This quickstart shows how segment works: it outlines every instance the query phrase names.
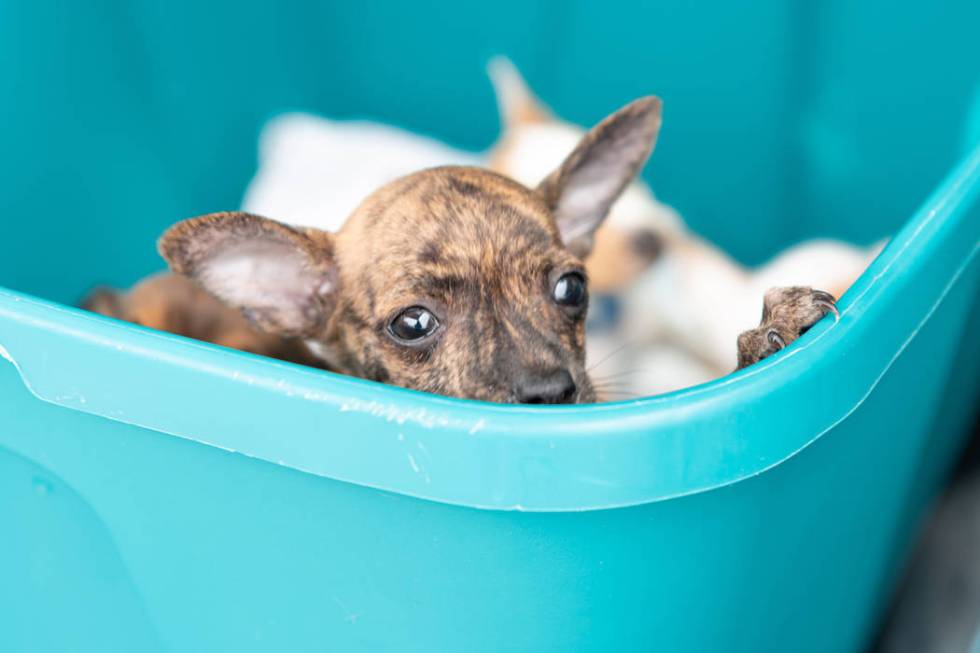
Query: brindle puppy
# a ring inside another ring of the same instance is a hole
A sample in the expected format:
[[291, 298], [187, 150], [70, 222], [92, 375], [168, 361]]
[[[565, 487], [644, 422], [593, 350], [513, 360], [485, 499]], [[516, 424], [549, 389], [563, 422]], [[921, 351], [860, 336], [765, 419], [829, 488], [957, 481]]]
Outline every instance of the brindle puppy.
[[328, 368], [348, 374], [440, 394], [499, 402], [546, 403], [592, 402], [596, 397], [584, 364], [584, 321], [588, 300], [582, 257], [590, 252], [593, 234], [612, 204], [648, 158], [660, 126], [660, 100], [646, 97], [624, 107], [591, 130], [564, 163], [534, 190], [497, 174], [477, 168], [448, 167], [426, 170], [392, 182], [367, 198], [336, 234], [290, 227], [258, 216], [241, 213], [222, 213], [188, 220], [169, 229], [160, 241], [160, 251], [175, 272], [190, 278], [223, 303], [237, 309], [262, 332], [303, 340]]
[[[179, 276], [147, 281], [168, 289], [120, 298], [103, 292], [90, 304], [95, 310], [211, 341], [307, 363], [289, 349], [301, 341], [329, 370], [439, 394], [498, 402], [551, 404], [589, 402], [597, 399], [584, 360], [584, 320], [588, 302], [583, 258], [590, 253], [594, 234], [610, 207], [649, 157], [660, 126], [660, 100], [650, 97], [634, 101], [593, 128], [563, 163], [534, 190], [495, 173], [477, 168], [447, 167], [422, 171], [392, 182], [368, 197], [335, 235], [311, 228], [295, 228], [261, 217], [239, 212], [211, 214], [181, 222], [163, 234], [159, 251]], [[796, 333], [788, 326], [785, 343], [818, 318], [808, 312]], [[172, 317], [189, 311], [198, 315], [192, 320]]]

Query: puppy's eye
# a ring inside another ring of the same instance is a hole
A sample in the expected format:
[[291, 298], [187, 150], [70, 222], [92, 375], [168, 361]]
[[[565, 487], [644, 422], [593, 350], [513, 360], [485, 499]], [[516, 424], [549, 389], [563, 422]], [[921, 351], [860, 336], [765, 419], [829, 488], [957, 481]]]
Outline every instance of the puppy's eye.
[[439, 326], [439, 321], [430, 311], [422, 307], [417, 306], [406, 309], [396, 316], [388, 326], [389, 332], [398, 340], [411, 343], [419, 341], [433, 334]]
[[553, 298], [556, 303], [562, 306], [573, 308], [578, 308], [583, 306], [587, 297], [587, 292], [585, 279], [580, 273], [574, 272], [563, 274], [556, 282], [552, 292]]

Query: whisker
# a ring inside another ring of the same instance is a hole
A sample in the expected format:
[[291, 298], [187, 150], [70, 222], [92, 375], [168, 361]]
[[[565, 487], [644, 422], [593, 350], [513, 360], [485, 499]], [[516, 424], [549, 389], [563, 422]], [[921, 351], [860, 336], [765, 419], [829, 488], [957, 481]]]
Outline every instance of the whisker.
[[589, 366], [586, 371], [591, 372], [597, 368], [600, 365], [606, 362], [627, 347], [632, 346], [633, 342], [631, 340], [623, 343], [610, 352], [597, 362]]
[[631, 375], [639, 374], [644, 372], [644, 370], [635, 369], [633, 370], [625, 370], [597, 376], [593, 376], [593, 381], [601, 382], [602, 381], [612, 379], [617, 379]]

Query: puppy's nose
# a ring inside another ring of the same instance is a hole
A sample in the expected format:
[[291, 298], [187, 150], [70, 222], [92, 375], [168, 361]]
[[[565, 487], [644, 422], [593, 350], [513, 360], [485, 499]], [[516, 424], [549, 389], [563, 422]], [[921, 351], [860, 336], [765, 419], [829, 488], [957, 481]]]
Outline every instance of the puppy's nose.
[[572, 403], [576, 390], [576, 386], [570, 373], [564, 369], [559, 369], [551, 372], [528, 374], [518, 382], [516, 389], [517, 398], [520, 403], [531, 404], [555, 404]]

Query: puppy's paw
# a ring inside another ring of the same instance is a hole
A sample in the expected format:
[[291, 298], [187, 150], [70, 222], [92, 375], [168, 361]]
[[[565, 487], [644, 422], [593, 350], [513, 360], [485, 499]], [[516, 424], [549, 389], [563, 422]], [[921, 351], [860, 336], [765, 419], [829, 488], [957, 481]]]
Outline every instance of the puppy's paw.
[[742, 333], [738, 339], [738, 370], [761, 360], [789, 345], [830, 312], [839, 317], [834, 297], [828, 293], [807, 287], [770, 288], [765, 294], [762, 319], [759, 327]]

